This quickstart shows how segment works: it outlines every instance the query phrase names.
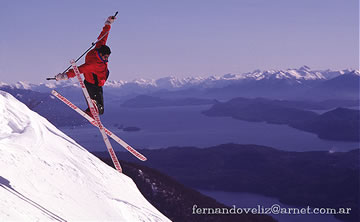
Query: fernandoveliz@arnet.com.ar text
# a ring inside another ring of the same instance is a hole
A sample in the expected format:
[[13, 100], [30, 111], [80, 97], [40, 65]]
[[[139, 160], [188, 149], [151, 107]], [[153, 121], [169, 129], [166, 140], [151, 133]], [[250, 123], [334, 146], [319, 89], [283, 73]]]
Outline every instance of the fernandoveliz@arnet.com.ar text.
[[215, 215], [238, 214], [261, 214], [272, 215], [270, 214], [276, 215], [280, 214], [287, 215], [306, 215], [304, 214], [313, 215], [311, 214], [320, 215], [347, 215], [351, 213], [351, 208], [312, 208], [309, 206], [302, 208], [294, 208], [282, 207], [278, 204], [274, 204], [270, 207], [265, 207], [261, 205], [257, 205], [257, 207], [242, 208], [238, 208], [234, 205], [230, 208], [212, 208], [198, 207], [197, 205], [193, 205], [192, 214], [197, 214], [199, 215], [204, 214], [211, 215], [211, 214]]

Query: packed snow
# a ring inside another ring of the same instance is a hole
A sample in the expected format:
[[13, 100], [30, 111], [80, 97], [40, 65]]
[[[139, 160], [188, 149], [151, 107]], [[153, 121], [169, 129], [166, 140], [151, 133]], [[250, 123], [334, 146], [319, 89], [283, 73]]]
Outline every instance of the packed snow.
[[0, 166], [1, 170], [0, 179], [0, 221], [48, 221], [52, 220], [65, 221], [169, 221], [166, 217], [162, 214], [145, 199], [130, 178], [105, 164], [51, 124], [46, 119], [31, 111], [23, 104], [7, 93], [0, 91]]

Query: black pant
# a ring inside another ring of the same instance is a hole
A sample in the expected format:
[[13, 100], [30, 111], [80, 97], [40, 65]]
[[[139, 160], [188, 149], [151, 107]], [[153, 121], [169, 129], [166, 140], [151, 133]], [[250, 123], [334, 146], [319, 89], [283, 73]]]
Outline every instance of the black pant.
[[90, 83], [85, 80], [84, 79], [84, 83], [86, 87], [91, 99], [95, 100], [97, 102], [97, 106], [99, 111], [99, 113], [101, 116], [104, 112], [104, 105], [103, 92], [103, 88], [100, 86], [95, 85]]

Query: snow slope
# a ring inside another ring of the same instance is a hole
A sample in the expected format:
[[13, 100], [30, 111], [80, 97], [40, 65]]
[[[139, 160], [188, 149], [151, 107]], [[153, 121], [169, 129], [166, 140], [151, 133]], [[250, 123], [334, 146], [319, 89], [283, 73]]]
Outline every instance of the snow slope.
[[46, 119], [33, 112], [8, 93], [0, 91], [0, 207], [0, 221], [12, 221], [16, 220], [27, 221], [47, 221], [51, 220], [70, 221], [149, 221], [170, 221], [150, 204], [141, 194], [132, 180], [125, 175], [119, 173], [95, 157], [69, 137], [50, 124]]

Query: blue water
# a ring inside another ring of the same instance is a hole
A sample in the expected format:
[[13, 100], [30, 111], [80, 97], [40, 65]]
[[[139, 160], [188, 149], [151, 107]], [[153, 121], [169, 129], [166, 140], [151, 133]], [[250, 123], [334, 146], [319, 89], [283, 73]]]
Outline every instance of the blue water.
[[[227, 143], [252, 144], [270, 146], [279, 149], [291, 151], [302, 151], [321, 150], [344, 151], [359, 148], [359, 144], [354, 142], [343, 142], [323, 140], [318, 138], [315, 134], [305, 132], [283, 125], [278, 125], [263, 123], [256, 123], [238, 120], [228, 117], [208, 117], [202, 114], [201, 111], [208, 109], [210, 105], [178, 107], [147, 108], [137, 109], [123, 108], [112, 104], [112, 107], [106, 106], [105, 114], [101, 118], [105, 126], [127, 142], [136, 148], [146, 148], [151, 149], [162, 148], [172, 146], [188, 146], [207, 147]], [[81, 127], [64, 127], [60, 129], [69, 135], [86, 148], [91, 151], [95, 151], [106, 150], [98, 130], [91, 125], [86, 125]], [[135, 126], [142, 129], [136, 132], [125, 132], [114, 125]], [[118, 146], [113, 143], [115, 148]]]
[[[346, 151], [360, 147], [358, 143], [348, 142], [329, 141], [320, 139], [314, 134], [305, 132], [283, 125], [277, 125], [262, 123], [256, 123], [237, 120], [229, 117], [207, 117], [200, 112], [211, 107], [209, 106], [165, 107], [161, 108], [151, 108], [135, 109], [116, 107], [106, 107], [105, 113], [101, 118], [104, 125], [135, 148], [146, 148], [150, 149], [163, 148], [173, 146], [186, 146], [207, 147], [227, 143], [252, 144], [270, 146], [279, 149], [290, 151], [310, 151], [314, 150], [339, 151]], [[268, 207], [276, 203], [283, 207], [290, 207], [290, 206], [282, 204], [275, 198], [271, 198], [256, 194], [242, 193], [235, 193], [215, 191], [200, 191], [203, 193], [214, 198], [220, 202], [230, 206], [235, 205], [238, 207], [255, 207], [259, 204]], [[105, 151], [106, 149], [98, 129], [90, 125], [76, 127], [64, 127], [60, 129], [90, 151]], [[281, 222], [339, 222], [333, 216], [325, 215], [271, 215]], [[136, 132], [125, 132], [117, 127], [121, 125], [125, 127], [130, 126], [135, 126], [142, 129]], [[112, 142], [114, 149], [123, 151], [125, 150], [116, 143]]]
[[[264, 208], [270, 208], [273, 204], [277, 204], [284, 208], [297, 208], [301, 209], [301, 207], [296, 207], [280, 203], [277, 199], [256, 194], [249, 193], [231, 192], [216, 191], [202, 190], [197, 190], [200, 192], [215, 199], [220, 202], [230, 207], [236, 206], [236, 208], [257, 208], [258, 204]], [[303, 221], [310, 222], [342, 222], [337, 219], [332, 215], [316, 215], [312, 214], [310, 215], [306, 214], [302, 215], [289, 215], [273, 214], [269, 214], [274, 218], [280, 222], [305, 222]]]

